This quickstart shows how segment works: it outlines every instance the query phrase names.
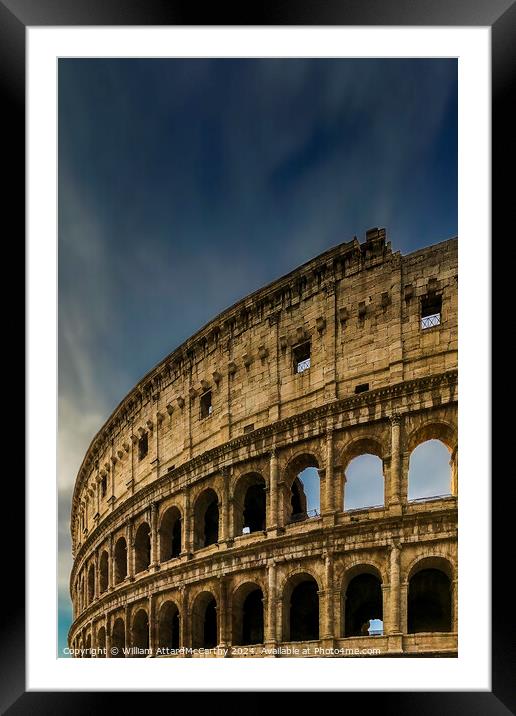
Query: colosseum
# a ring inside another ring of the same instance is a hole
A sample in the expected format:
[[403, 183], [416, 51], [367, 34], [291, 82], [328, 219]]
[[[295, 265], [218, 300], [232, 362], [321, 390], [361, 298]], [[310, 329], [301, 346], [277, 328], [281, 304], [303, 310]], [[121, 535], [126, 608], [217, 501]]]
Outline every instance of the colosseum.
[[[360, 656], [457, 656], [457, 239], [451, 239], [405, 255], [393, 251], [384, 229], [374, 228], [361, 243], [356, 237], [327, 251], [225, 310], [152, 369], [121, 402], [91, 443], [76, 478], [71, 515], [73, 566], [69, 582], [74, 612], [68, 643], [76, 656], [231, 657]], [[417, 475], [415, 453], [430, 440], [445, 451], [446, 483], [440, 494], [426, 494]], [[369, 461], [361, 473], [352, 467], [365, 457]], [[366, 479], [377, 487], [363, 491]]]

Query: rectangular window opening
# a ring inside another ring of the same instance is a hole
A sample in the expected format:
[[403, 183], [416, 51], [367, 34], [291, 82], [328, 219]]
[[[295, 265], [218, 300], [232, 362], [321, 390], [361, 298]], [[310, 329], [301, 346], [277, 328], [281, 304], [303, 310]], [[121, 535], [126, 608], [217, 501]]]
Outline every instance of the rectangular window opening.
[[148, 434], [146, 433], [138, 440], [138, 458], [140, 461], [147, 455], [148, 451]]
[[369, 383], [365, 383], [363, 384], [359, 384], [355, 386], [355, 392], [356, 394], [364, 392], [367, 392], [369, 389]]
[[310, 341], [306, 341], [306, 342], [297, 346], [293, 350], [293, 356], [294, 372], [298, 374], [301, 373], [310, 368], [311, 361], [310, 348]]
[[105, 475], [101, 480], [101, 496], [103, 499], [106, 495], [107, 491], [107, 478]]
[[421, 301], [421, 329], [426, 329], [441, 325], [442, 297], [437, 295], [430, 295], [430, 294], [423, 297]]
[[200, 415], [201, 419], [209, 417], [212, 413], [212, 395], [211, 391], [207, 391], [201, 396], [200, 401]]

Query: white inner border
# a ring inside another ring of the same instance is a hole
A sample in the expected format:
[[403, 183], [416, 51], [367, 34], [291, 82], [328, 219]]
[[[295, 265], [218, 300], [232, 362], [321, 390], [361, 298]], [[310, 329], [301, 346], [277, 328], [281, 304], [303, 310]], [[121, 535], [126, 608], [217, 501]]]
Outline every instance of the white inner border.
[[[402, 28], [298, 27], [182, 28], [37, 28], [27, 28], [28, 252], [28, 365], [27, 582], [27, 690], [259, 689], [420, 690], [490, 690], [490, 412], [489, 376], [490, 364], [490, 28]], [[250, 57], [459, 57], [459, 303], [460, 409], [459, 413], [460, 475], [459, 566], [459, 657], [455, 659], [406, 658], [400, 659], [188, 659], [106, 660], [57, 658], [56, 584], [57, 580], [56, 448], [56, 345], [57, 227], [56, 204], [57, 170], [56, 156], [57, 58], [61, 56], [137, 56], [153, 57]]]

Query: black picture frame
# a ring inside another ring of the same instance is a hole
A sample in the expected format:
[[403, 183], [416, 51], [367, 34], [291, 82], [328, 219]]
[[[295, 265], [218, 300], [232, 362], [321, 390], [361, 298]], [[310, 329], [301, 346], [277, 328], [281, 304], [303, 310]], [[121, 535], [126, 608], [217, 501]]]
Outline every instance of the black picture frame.
[[[4, 165], [4, 219], [11, 219], [9, 248], [23, 247], [25, 192], [25, 41], [27, 26], [174, 25], [293, 25], [490, 26], [492, 34], [492, 147], [493, 170], [492, 193], [493, 236], [502, 236], [502, 225], [514, 205], [514, 183], [510, 171], [514, 165], [513, 111], [516, 58], [516, 0], [332, 0], [320, 1], [294, 0], [222, 6], [214, 3], [200, 10], [195, 4], [168, 0], [0, 0], [0, 82], [6, 143], [13, 158]], [[516, 713], [516, 645], [514, 625], [503, 577], [514, 561], [512, 553], [503, 548], [512, 543], [510, 533], [512, 502], [508, 497], [509, 485], [502, 479], [493, 481], [492, 562], [493, 576], [492, 609], [492, 692], [417, 692], [347, 693], [344, 697], [346, 708], [381, 709], [382, 714], [479, 714], [483, 716]], [[94, 713], [101, 703], [109, 708], [117, 694], [88, 692], [25, 692], [25, 609], [22, 597], [24, 581], [23, 530], [17, 524], [19, 558], [9, 560], [10, 583], [16, 586], [17, 599], [12, 596], [9, 609], [3, 608], [1, 619], [1, 652], [0, 709], [2, 713], [23, 714]], [[493, 301], [507, 282], [510, 262], [497, 259], [493, 251]], [[19, 477], [9, 483], [9, 500], [20, 506], [24, 504], [24, 483]], [[492, 454], [500, 452], [505, 439], [504, 427], [500, 426], [493, 435]], [[254, 704], [258, 706], [267, 694], [257, 694]], [[133, 709], [141, 697], [131, 694]], [[493, 329], [501, 318], [493, 312]], [[495, 396], [497, 387], [495, 378], [492, 387]], [[19, 344], [23, 345], [23, 335], [19, 335]], [[295, 691], [296, 683], [286, 687]]]

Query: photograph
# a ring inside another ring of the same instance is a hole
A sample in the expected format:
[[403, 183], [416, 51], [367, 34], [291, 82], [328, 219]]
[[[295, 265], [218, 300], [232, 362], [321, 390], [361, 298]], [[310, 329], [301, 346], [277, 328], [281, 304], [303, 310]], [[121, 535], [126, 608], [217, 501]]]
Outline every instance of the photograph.
[[278, 658], [459, 658], [458, 403], [459, 282], [458, 161], [458, 57], [342, 57], [60, 57], [57, 62], [58, 598], [58, 658]]

